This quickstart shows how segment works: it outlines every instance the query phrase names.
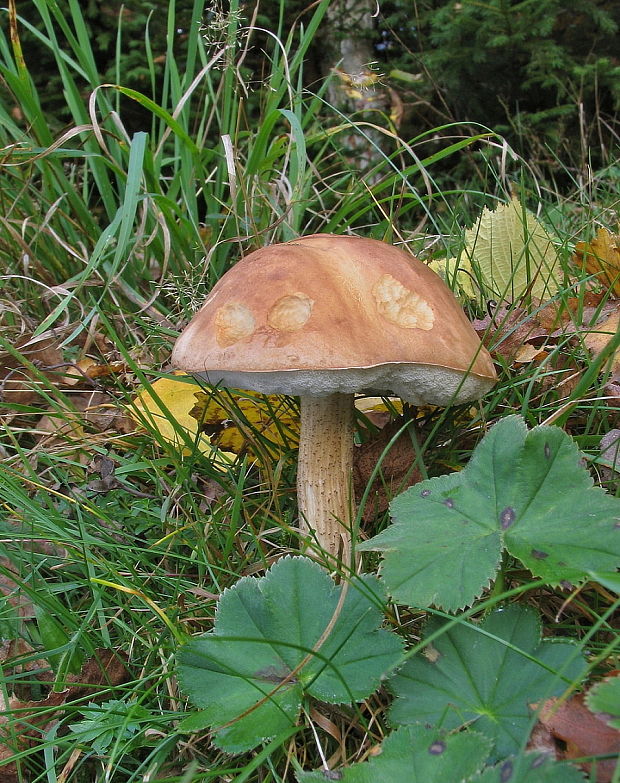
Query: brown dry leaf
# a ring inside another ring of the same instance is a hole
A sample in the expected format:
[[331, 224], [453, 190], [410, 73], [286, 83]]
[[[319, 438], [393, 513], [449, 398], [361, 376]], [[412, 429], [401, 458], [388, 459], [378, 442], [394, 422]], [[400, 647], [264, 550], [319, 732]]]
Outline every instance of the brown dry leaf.
[[599, 462], [603, 464], [612, 471], [620, 474], [620, 429], [611, 429], [602, 437], [599, 445], [600, 451]]
[[536, 312], [536, 319], [541, 328], [546, 329], [550, 334], [557, 330], [561, 332], [566, 324], [574, 323], [577, 318], [577, 313], [588, 307], [594, 308], [600, 305], [602, 295], [589, 292], [585, 292], [580, 298], [574, 297], [559, 301], [551, 301], [546, 304]]
[[[585, 330], [574, 323], [579, 303], [575, 300], [566, 307], [558, 308], [555, 303], [550, 303], [530, 316], [524, 308], [501, 306], [483, 318], [472, 322], [475, 329], [492, 355], [501, 357], [509, 365], [517, 365], [517, 372], [524, 363], [546, 361], [545, 370], [539, 377], [542, 390], [551, 388], [563, 395], [570, 395], [579, 383], [584, 368], [575, 363], [571, 353], [555, 350], [559, 338], [564, 341]], [[588, 317], [584, 309], [583, 318]]]
[[[37, 659], [32, 655], [35, 651], [33, 647], [25, 640], [21, 638], [3, 640], [0, 646], [0, 662], [6, 672], [10, 668], [13, 673], [33, 672], [37, 679], [43, 681], [48, 681], [50, 669], [48, 662], [44, 659]], [[25, 663], [22, 663], [23, 659], [27, 659]]]
[[98, 648], [93, 657], [87, 660], [79, 673], [69, 675], [67, 679], [69, 684], [68, 690], [63, 692], [65, 696], [65, 701], [70, 698], [75, 700], [87, 695], [92, 695], [94, 689], [103, 686], [115, 687], [129, 680], [129, 674], [127, 667], [127, 657], [124, 653], [109, 649]]
[[620, 408], [620, 381], [616, 382], [610, 382], [605, 385], [604, 389], [606, 396], [607, 401], [610, 407]]
[[[310, 718], [315, 723], [324, 731], [332, 737], [338, 744], [342, 746], [343, 740], [342, 732], [336, 724], [325, 715], [319, 711], [316, 707], [312, 707], [310, 711]], [[340, 756], [342, 748], [341, 748], [337, 755]], [[330, 768], [333, 764], [329, 764]]]
[[486, 347], [494, 353], [503, 357], [511, 364], [514, 360], [519, 350], [528, 342], [533, 345], [537, 342], [544, 342], [549, 336], [549, 327], [541, 325], [538, 317], [540, 313], [535, 316], [530, 315], [522, 308], [501, 306], [482, 319], [478, 319], [473, 322], [474, 328], [481, 337]]
[[[85, 434], [80, 435], [80, 430], [86, 423], [99, 432], [106, 432], [110, 430], [126, 435], [137, 430], [134, 422], [117, 403], [113, 396], [101, 391], [86, 391], [75, 394], [71, 393], [70, 399], [73, 408], [59, 408], [54, 415], [48, 414], [41, 419], [39, 423], [44, 432], [51, 431], [64, 436], [73, 429], [75, 438], [86, 438]], [[60, 433], [58, 428], [63, 428], [63, 421], [67, 422], [67, 430]]]
[[[473, 321], [474, 327], [486, 346], [494, 355], [502, 357], [510, 365], [515, 364], [519, 365], [550, 358], [549, 368], [552, 372], [543, 376], [541, 380], [543, 386], [551, 386], [569, 395], [579, 381], [583, 367], [579, 366], [564, 352], [551, 352], [559, 338], [567, 339], [574, 335], [576, 341], [579, 335], [595, 357], [618, 331], [620, 316], [620, 301], [614, 300], [601, 304], [600, 296], [587, 293], [583, 298], [569, 300], [561, 306], [552, 302], [530, 315], [522, 308], [500, 306], [483, 318]], [[617, 402], [620, 390], [620, 348], [613, 359], [610, 378], [604, 390], [612, 406]], [[594, 328], [590, 324], [597, 314], [601, 320]]]
[[[145, 498], [153, 497], [152, 495], [140, 491], [130, 484], [120, 479], [115, 475], [116, 465], [112, 458], [99, 454], [95, 454], [86, 466], [89, 474], [97, 476], [89, 480], [86, 486], [86, 490], [103, 494], [116, 489], [122, 489], [125, 493], [136, 497]], [[110, 529], [107, 522], [101, 522], [106, 529]], [[116, 529], [116, 524], [111, 528], [111, 532], [115, 533]]]
[[91, 358], [87, 357], [67, 367], [62, 378], [63, 385], [74, 386], [84, 382], [125, 372], [129, 369], [123, 362], [112, 362], [108, 364], [101, 364]]
[[91, 440], [85, 428], [89, 425], [98, 432], [114, 431], [120, 434], [128, 434], [136, 430], [135, 424], [114, 402], [111, 396], [98, 391], [71, 394], [70, 400], [73, 407], [63, 406], [59, 400], [57, 409], [42, 416], [31, 432], [37, 439], [37, 448], [49, 452], [62, 453], [68, 450], [77, 451], [77, 459], [83, 463], [85, 458], [82, 452], [87, 449]]
[[564, 397], [570, 397], [580, 382], [583, 374], [583, 368], [576, 365], [572, 357], [561, 352], [552, 355], [552, 359], [546, 366], [549, 371], [544, 373], [540, 378], [540, 386], [543, 391], [553, 390]]
[[7, 762], [0, 767], [2, 783], [25, 783], [26, 779], [17, 761], [11, 761], [15, 754], [33, 747], [42, 730], [57, 719], [59, 710], [68, 702], [86, 698], [96, 701], [98, 697], [98, 691], [103, 685], [106, 689], [103, 695], [108, 695], [107, 689], [128, 681], [129, 676], [124, 657], [112, 650], [96, 650], [95, 656], [87, 661], [79, 674], [67, 677], [67, 688], [60, 692], [51, 690], [46, 699], [38, 701], [27, 701], [11, 696], [6, 704], [0, 702], [0, 762]]
[[[416, 456], [409, 434], [404, 430], [382, 460], [380, 473], [373, 482], [362, 513], [362, 521], [367, 524], [379, 514], [385, 511], [393, 497], [407, 487], [421, 481], [421, 475], [417, 468], [411, 468], [415, 464]], [[354, 456], [353, 479], [354, 492], [357, 503], [361, 500], [371, 476], [387, 445], [404, 423], [403, 417], [398, 417], [388, 424], [373, 438], [355, 449]]]
[[[29, 368], [21, 360], [6, 352], [0, 352], [0, 402], [26, 405], [39, 402], [42, 398], [37, 389], [43, 384]], [[35, 338], [31, 335], [24, 335], [15, 341], [14, 346], [23, 356], [25, 360], [31, 363], [54, 384], [62, 379], [63, 368], [58, 366], [63, 364], [63, 356], [59, 346], [59, 340], [54, 337], [43, 337]]]
[[597, 316], [601, 317], [614, 311], [617, 305], [609, 302], [602, 304], [603, 295], [586, 292], [581, 297], [568, 299], [561, 302], [549, 302], [531, 314], [523, 308], [503, 305], [489, 311], [488, 315], [473, 322], [474, 327], [486, 346], [509, 361], [513, 361], [518, 352], [528, 343], [538, 348], [549, 339], [584, 331], [580, 323], [589, 323]]
[[526, 343], [518, 349], [514, 358], [514, 364], [527, 364], [536, 361], [541, 361], [549, 355], [548, 351], [542, 348], [537, 347], [530, 343]]
[[84, 422], [101, 432], [106, 432], [112, 430], [120, 434], [128, 434], [136, 431], [136, 426], [134, 422], [116, 402], [111, 395], [98, 391], [92, 391], [70, 397], [72, 402], [76, 409], [82, 413]]
[[[540, 724], [548, 730], [554, 739], [566, 744], [563, 752], [555, 751], [558, 758], [573, 760], [586, 756], [618, 756], [620, 752], [620, 731], [611, 727], [599, 716], [588, 709], [584, 702], [585, 694], [578, 694], [567, 700], [551, 699], [545, 702], [539, 716]], [[596, 777], [591, 779], [597, 783], [610, 783], [614, 774], [617, 758], [599, 760], [594, 764], [586, 763], [579, 765], [588, 771], [596, 769]]]
[[24, 749], [17, 746], [17, 737], [19, 730], [15, 727], [12, 732], [4, 729], [9, 720], [8, 713], [17, 710], [22, 706], [22, 702], [14, 697], [10, 697], [6, 702], [4, 696], [0, 693], [0, 756], [2, 783], [23, 783], [24, 779], [20, 772], [17, 762], [11, 760], [19, 750]]
[[88, 378], [88, 371], [92, 366], [97, 366], [97, 362], [93, 359], [89, 358], [84, 358], [75, 363], [68, 366], [65, 370], [62, 381], [64, 386], [75, 386], [81, 383]]
[[558, 754], [558, 749], [556, 741], [549, 729], [544, 726], [540, 721], [534, 727], [529, 737], [526, 749], [528, 751], [536, 751], [540, 753], [545, 753], [555, 758]]
[[[588, 330], [584, 338], [584, 343], [591, 352], [594, 357], [598, 356], [616, 334], [620, 328], [620, 302], [616, 302], [615, 310], [605, 317], [603, 321]], [[620, 348], [618, 348], [611, 360], [611, 366], [607, 365], [602, 368], [603, 371], [611, 370], [611, 380], [616, 381], [620, 380]]]
[[120, 362], [114, 362], [107, 364], [97, 364], [99, 363], [90, 364], [85, 371], [88, 379], [95, 379], [120, 374], [128, 371], [128, 367], [124, 363], [119, 361]]
[[27, 595], [22, 589], [19, 583], [19, 575], [13, 564], [8, 558], [0, 557], [0, 595], [16, 610], [16, 614], [21, 618], [35, 617], [34, 607]]
[[620, 236], [611, 232], [605, 228], [599, 228], [595, 238], [590, 242], [579, 242], [575, 248], [575, 259], [577, 263], [581, 263], [590, 274], [594, 274], [601, 281], [605, 288], [611, 290], [615, 295], [620, 296]]
[[32, 431], [32, 435], [36, 436], [38, 448], [48, 452], [53, 451], [57, 453], [67, 448], [74, 449], [76, 443], [80, 444], [85, 442], [85, 434], [79, 414], [71, 410], [66, 410], [43, 415], [38, 421]]
[[396, 129], [399, 129], [402, 123], [404, 114], [404, 104], [402, 99], [397, 91], [390, 87], [387, 88], [390, 99], [390, 107], [389, 116], [391, 121]]

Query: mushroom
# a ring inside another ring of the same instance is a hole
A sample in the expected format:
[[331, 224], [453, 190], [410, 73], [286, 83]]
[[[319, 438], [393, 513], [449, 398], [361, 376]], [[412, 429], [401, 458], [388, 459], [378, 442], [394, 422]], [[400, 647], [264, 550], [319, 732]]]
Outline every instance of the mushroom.
[[381, 241], [351, 236], [316, 234], [253, 251], [223, 275], [175, 344], [172, 364], [215, 385], [300, 396], [301, 421], [297, 489], [301, 530], [315, 537], [311, 548], [334, 557], [349, 558], [354, 510], [351, 492], [354, 428], [354, 393], [394, 394], [411, 403], [445, 406], [481, 397], [497, 380], [492, 361], [453, 295], [437, 274], [409, 253]]

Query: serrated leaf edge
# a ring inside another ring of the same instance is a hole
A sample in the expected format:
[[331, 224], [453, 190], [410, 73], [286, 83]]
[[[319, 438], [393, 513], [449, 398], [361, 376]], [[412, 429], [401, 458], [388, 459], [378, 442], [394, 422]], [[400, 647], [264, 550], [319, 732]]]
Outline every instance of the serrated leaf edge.
[[[596, 683], [590, 688], [588, 690], [585, 696], [585, 701], [586, 705], [591, 712], [599, 715], [604, 714], [594, 708], [591, 703], [591, 698], [596, 696], [597, 692], [603, 687], [610, 684], [616, 680], [620, 681], [620, 673], [616, 674], [612, 674], [605, 677]], [[610, 718], [614, 721], [618, 721], [620, 718], [620, 713], [618, 716], [614, 715]], [[608, 721], [605, 722], [611, 725]]]
[[[429, 602], [423, 605], [419, 604], [411, 603], [407, 597], [403, 595], [399, 595], [398, 591], [389, 591], [389, 594], [394, 601], [411, 607], [420, 609], [432, 606], [447, 612], [454, 613], [462, 610], [471, 607], [495, 581], [502, 559], [503, 547], [499, 550], [497, 559], [492, 572], [487, 579], [482, 582], [476, 594], [472, 599], [456, 606], [452, 606], [446, 603], [437, 600], [437, 592], [430, 598]], [[383, 550], [384, 556], [379, 566], [378, 571], [379, 575], [383, 578], [383, 571], [385, 563], [389, 556], [397, 553], [398, 549], [392, 548], [388, 550]]]

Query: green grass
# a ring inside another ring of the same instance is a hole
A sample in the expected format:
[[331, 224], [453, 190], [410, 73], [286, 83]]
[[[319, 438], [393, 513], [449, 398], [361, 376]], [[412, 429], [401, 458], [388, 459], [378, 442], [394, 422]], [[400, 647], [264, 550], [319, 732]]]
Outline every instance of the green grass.
[[[0, 456], [0, 628], [7, 646], [0, 655], [2, 694], [28, 703], [25, 730], [16, 707], [3, 711], [17, 780], [34, 783], [264, 781], [294, 781], [296, 768], [311, 769], [321, 765], [317, 744], [338, 764], [360, 760], [387, 731], [384, 690], [357, 707], [323, 708], [333, 728], [322, 729], [310, 716], [294, 737], [253, 754], [229, 756], [212, 748], [205, 734], [189, 735], [176, 731], [187, 704], [176, 683], [174, 653], [181, 641], [212, 627], [218, 596], [242, 576], [263, 574], [282, 554], [297, 553], [294, 445], [274, 457], [254, 432], [256, 459], [244, 454], [226, 470], [219, 470], [179, 428], [185, 450], [168, 443], [155, 427], [126, 418], [136, 391], [170, 372], [169, 357], [174, 338], [212, 285], [241, 254], [261, 245], [317, 231], [353, 232], [408, 245], [426, 258], [458, 251], [463, 226], [471, 224], [483, 205], [508, 198], [512, 188], [554, 228], [568, 270], [575, 242], [591, 235], [598, 222], [613, 227], [619, 203], [617, 164], [595, 174], [590, 184], [560, 195], [534, 177], [522, 161], [501, 158], [501, 139], [484, 127], [463, 135], [460, 125], [426, 129], [415, 140], [393, 137], [365, 186], [341, 143], [346, 132], [365, 134], [364, 118], [347, 118], [326, 102], [324, 84], [313, 92], [302, 90], [305, 54], [327, 10], [321, 1], [290, 31], [266, 37], [270, 70], [260, 91], [246, 92], [239, 64], [253, 40], [239, 34], [245, 23], [233, 1], [224, 32], [230, 49], [212, 48], [198, 33], [203, 3], [195, 2], [185, 58], [180, 63], [170, 42], [160, 75], [146, 34], [143, 47], [151, 84], [142, 94], [121, 85], [102, 85], [88, 31], [77, 0], [61, 11], [51, 0], [33, 0], [29, 19], [15, 19], [5, 10], [0, 46], [0, 334], [0, 364], [4, 364]], [[607, 397], [603, 367], [594, 369], [581, 341], [550, 340], [546, 360], [517, 367], [500, 359], [500, 381], [476, 409], [417, 410], [419, 466], [427, 477], [462, 468], [491, 422], [517, 410], [530, 425], [555, 421], [573, 435], [586, 454], [596, 459], [599, 439], [617, 423], [617, 402]], [[502, 588], [490, 595], [484, 609], [514, 595], [540, 609], [549, 634], [573, 637], [586, 649], [594, 677], [617, 666], [618, 651], [610, 616], [618, 602], [608, 588], [592, 583], [572, 597], [532, 580], [517, 562], [505, 561]], [[33, 32], [38, 46], [53, 54], [72, 121], [64, 129], [53, 130], [10, 27]], [[127, 671], [107, 684], [102, 675], [91, 688], [71, 690], [60, 710], [44, 699], [73, 685], [101, 650], [113, 651]], [[116, 370], [71, 384], [58, 381], [36, 344], [46, 338], [57, 347], [61, 374], [85, 357]], [[443, 189], [433, 169], [466, 154], [475, 157], [481, 178], [469, 187]], [[389, 623], [415, 648], [426, 612], [388, 605]], [[73, 727], [92, 716], [112, 733], [101, 754]], [[146, 129], [129, 134], [122, 122], [125, 99], [141, 106]], [[102, 486], [101, 458], [113, 461], [114, 481]], [[620, 495], [617, 474], [599, 475], [610, 493]], [[382, 514], [364, 531], [369, 537], [387, 524]], [[472, 317], [484, 315], [485, 301], [467, 303]], [[93, 705], [122, 700], [101, 717]], [[174, 31], [175, 7], [171, 0], [167, 26]], [[568, 288], [558, 299], [575, 296]]]

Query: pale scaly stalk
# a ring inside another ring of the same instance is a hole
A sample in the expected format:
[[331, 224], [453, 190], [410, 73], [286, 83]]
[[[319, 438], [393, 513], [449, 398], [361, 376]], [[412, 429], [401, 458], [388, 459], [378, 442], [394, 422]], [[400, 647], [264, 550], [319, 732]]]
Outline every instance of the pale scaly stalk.
[[335, 557], [340, 556], [344, 562], [348, 561], [351, 548], [351, 528], [353, 517], [352, 480], [354, 427], [353, 423], [354, 395], [337, 393], [324, 397], [301, 397], [301, 425], [297, 487], [301, 532], [313, 532], [319, 549]]

